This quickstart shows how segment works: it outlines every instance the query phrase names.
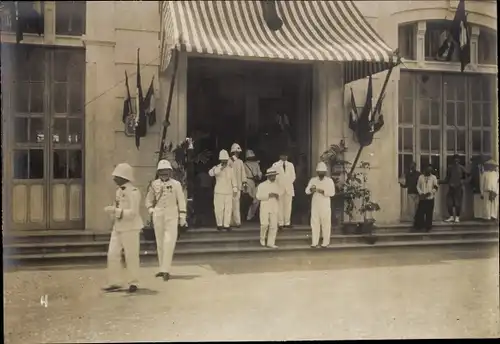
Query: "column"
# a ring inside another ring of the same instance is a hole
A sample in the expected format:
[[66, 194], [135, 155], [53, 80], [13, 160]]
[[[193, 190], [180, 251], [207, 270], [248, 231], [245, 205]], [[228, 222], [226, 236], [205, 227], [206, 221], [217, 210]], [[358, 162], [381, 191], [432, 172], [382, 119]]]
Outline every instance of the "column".
[[426, 25], [426, 21], [419, 21], [417, 24], [417, 29], [416, 50], [416, 55], [417, 63], [419, 67], [424, 67], [425, 63], [425, 41]]
[[55, 44], [56, 32], [55, 28], [56, 24], [56, 1], [46, 1], [42, 3], [44, 7], [44, 44]]
[[471, 69], [473, 70], [477, 70], [478, 62], [478, 40], [480, 33], [480, 28], [477, 26], [472, 26], [471, 28], [470, 45], [470, 55], [471, 63], [470, 61]]

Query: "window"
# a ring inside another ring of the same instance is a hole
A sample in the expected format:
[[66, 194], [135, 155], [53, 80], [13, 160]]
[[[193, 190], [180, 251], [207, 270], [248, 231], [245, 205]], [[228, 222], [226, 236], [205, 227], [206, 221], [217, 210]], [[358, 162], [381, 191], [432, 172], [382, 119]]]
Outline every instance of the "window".
[[[447, 36], [447, 31], [450, 27], [451, 21], [442, 20], [438, 21], [427, 21], [426, 25], [425, 40], [425, 60], [435, 60], [439, 49], [445, 40]], [[458, 49], [455, 49], [453, 53], [451, 61], [454, 62], [460, 62]]]
[[495, 31], [485, 28], [480, 28], [480, 33], [478, 39], [478, 64], [492, 64], [497, 65], [497, 36]]
[[412, 60], [416, 60], [416, 26], [415, 22], [410, 24], [399, 25], [398, 38], [398, 46], [401, 56], [406, 59]]
[[85, 33], [86, 9], [86, 1], [56, 1], [56, 34], [61, 35], [80, 36]]
[[[44, 31], [44, 14], [43, 1], [17, 1], [19, 18], [22, 18], [22, 33], [29, 33], [42, 34]], [[16, 9], [14, 1], [6, 1], [2, 3], [0, 12], [1, 22], [0, 26], [2, 31], [13, 32], [16, 30]]]
[[431, 163], [438, 177], [444, 177], [448, 165], [454, 154], [458, 154], [463, 163], [467, 166], [472, 156], [491, 155], [493, 144], [492, 125], [493, 119], [496, 114], [496, 90], [495, 77], [488, 75], [468, 75], [432, 72], [428, 73], [402, 71], [399, 84], [399, 172], [400, 176], [407, 168], [410, 161], [414, 160], [420, 170]]

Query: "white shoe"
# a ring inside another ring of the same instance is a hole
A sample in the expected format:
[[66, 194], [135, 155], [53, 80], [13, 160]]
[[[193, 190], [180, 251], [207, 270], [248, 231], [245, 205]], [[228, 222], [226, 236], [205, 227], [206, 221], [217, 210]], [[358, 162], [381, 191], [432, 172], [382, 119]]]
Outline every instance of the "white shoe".
[[276, 245], [268, 245], [267, 247], [275, 249], [279, 247]]
[[447, 219], [443, 221], [445, 222], [453, 222], [454, 221], [454, 217], [452, 216]]
[[260, 240], [260, 245], [264, 247], [266, 246], [265, 240]]
[[455, 217], [454, 221], [455, 223], [459, 223], [460, 221], [459, 217]]

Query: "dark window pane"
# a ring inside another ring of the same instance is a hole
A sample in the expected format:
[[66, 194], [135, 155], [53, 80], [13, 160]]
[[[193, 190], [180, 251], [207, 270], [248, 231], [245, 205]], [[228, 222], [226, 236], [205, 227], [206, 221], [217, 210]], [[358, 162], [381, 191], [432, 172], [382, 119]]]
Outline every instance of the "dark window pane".
[[398, 103], [398, 123], [403, 123], [403, 100], [400, 99]]
[[398, 154], [398, 177], [401, 178], [404, 176], [404, 167], [403, 156], [402, 154]]
[[465, 126], [466, 124], [466, 118], [465, 107], [465, 103], [459, 102], [461, 103], [456, 103], [456, 117], [457, 123], [456, 121], [457, 126]]
[[426, 167], [430, 164], [430, 157], [427, 155], [421, 155], [420, 160], [420, 171], [424, 171]]
[[479, 77], [471, 77], [470, 79], [469, 77], [470, 83], [470, 87], [472, 100], [474, 101], [478, 101], [482, 100], [482, 95], [481, 78]]
[[85, 69], [85, 51], [80, 49], [81, 50], [76, 50], [72, 49], [71, 52], [71, 56], [69, 68], [68, 72], [69, 76], [70, 83], [83, 83], [84, 79]]
[[420, 146], [422, 151], [428, 152], [430, 149], [430, 141], [429, 130], [427, 129], [421, 129], [420, 132]]
[[419, 80], [418, 85], [419, 83], [419, 88], [420, 98], [437, 100], [441, 98], [441, 78], [439, 74], [428, 73], [430, 74], [423, 74], [418, 76]]
[[14, 172], [13, 170], [14, 179], [28, 179], [29, 177], [29, 170], [28, 166], [29, 162], [29, 151], [27, 150], [15, 150], [13, 156], [13, 166]]
[[24, 48], [25, 47], [21, 48], [18, 46], [16, 46], [16, 57], [17, 61], [16, 62], [16, 66], [15, 79], [19, 82], [29, 82], [30, 78], [30, 74], [29, 61], [27, 58], [27, 53]]
[[481, 151], [481, 131], [474, 130], [473, 132], [472, 130], [472, 149], [474, 153], [480, 153]]
[[400, 153], [403, 149], [403, 130], [402, 128], [398, 128], [398, 150]]
[[479, 127], [481, 126], [482, 108], [481, 103], [472, 103], [472, 111], [471, 115], [472, 121], [472, 126], [475, 127]]
[[404, 104], [403, 111], [403, 117], [402, 119], [403, 123], [409, 124], [413, 123], [413, 99], [405, 99], [403, 103]]
[[69, 68], [68, 68], [70, 61], [71, 56], [69, 51], [61, 50], [60, 51], [56, 51], [54, 59], [54, 78], [56, 82], [64, 82], [68, 81], [68, 74]]
[[431, 125], [438, 125], [440, 124], [441, 114], [441, 103], [438, 101], [432, 101], [431, 104]]
[[30, 151], [29, 176], [30, 179], [43, 179], [44, 177], [44, 151], [41, 149], [31, 149]]
[[430, 105], [429, 101], [425, 100], [420, 100], [420, 123], [425, 125], [429, 125], [430, 123], [429, 115], [430, 113]]
[[83, 93], [84, 91], [81, 83], [73, 83], [69, 85], [70, 89], [70, 109], [71, 115], [81, 115], [83, 112], [84, 106], [83, 97]]
[[69, 160], [69, 164], [68, 168], [69, 178], [82, 178], [82, 169], [83, 165], [82, 160], [82, 151], [80, 150], [70, 150], [69, 152], [68, 150]]
[[456, 122], [455, 115], [455, 103], [447, 102], [446, 105], [447, 112], [446, 115], [446, 124], [452, 126], [454, 126]]
[[39, 118], [33, 117], [30, 120], [30, 136], [29, 138], [30, 142], [37, 143], [43, 143], [45, 139], [44, 131], [44, 122], [43, 118]]
[[44, 84], [42, 83], [31, 83], [30, 86], [30, 112], [33, 113], [44, 113]]
[[52, 142], [55, 143], [66, 143], [68, 134], [67, 131], [67, 120], [65, 119], [61, 119], [57, 118], [59, 119], [54, 119]]
[[460, 78], [461, 80], [455, 85], [457, 94], [457, 100], [461, 101], [465, 101], [466, 96], [465, 95], [466, 85], [465, 80], [464, 78]]
[[457, 131], [457, 150], [460, 154], [461, 153], [465, 154], [466, 150], [466, 137], [465, 132], [464, 130], [461, 130]]
[[481, 76], [482, 81], [481, 86], [482, 99], [486, 101], [487, 101], [491, 100], [492, 96], [491, 83], [490, 77], [486, 76], [482, 77]]
[[446, 149], [449, 151], [455, 151], [456, 147], [455, 142], [455, 130], [451, 129], [453, 130], [447, 130], [446, 133], [446, 139], [447, 145]]
[[26, 46], [24, 50], [21, 54], [25, 54], [25, 58], [27, 58], [27, 62], [19, 65], [19, 68], [25, 68], [29, 74], [29, 80], [33, 82], [43, 82], [45, 79], [45, 49], [32, 46]]
[[404, 138], [403, 145], [404, 145], [403, 148], [405, 151], [413, 151], [413, 128], [404, 128], [403, 131], [403, 140]]
[[67, 35], [78, 36], [82, 35], [85, 31], [85, 12], [86, 10], [85, 1], [69, 1], [65, 2], [61, 1], [56, 1], [56, 34], [63, 35]]
[[54, 83], [54, 100], [55, 112], [58, 113], [67, 113], [67, 84], [65, 83]]
[[15, 95], [14, 95], [16, 100], [14, 108], [15, 111], [21, 113], [28, 113], [29, 111], [29, 83], [25, 82], [18, 82], [14, 84], [15, 88]]
[[70, 143], [76, 144], [77, 143], [81, 143], [82, 137], [82, 125], [83, 123], [81, 119], [69, 119], [68, 122], [69, 122], [68, 141]]
[[430, 161], [432, 168], [433, 166], [433, 173], [438, 179], [441, 177], [440, 174], [440, 156], [438, 155], [433, 155], [430, 157]]
[[18, 117], [14, 119], [14, 134], [15, 142], [18, 143], [23, 143], [28, 142], [28, 127], [29, 119], [25, 117]]
[[398, 176], [400, 177], [404, 177], [404, 174], [408, 171], [410, 166], [413, 161], [413, 156], [410, 154], [399, 154], [398, 159]]
[[430, 130], [431, 140], [431, 149], [432, 151], [436, 151], [440, 150], [441, 144], [441, 133], [439, 129], [432, 129], [434, 130]]
[[483, 145], [482, 149], [483, 153], [491, 153], [491, 136], [489, 131], [483, 131], [482, 133], [483, 141]]
[[413, 78], [415, 74], [405, 72], [401, 72], [400, 76], [399, 87], [399, 91], [400, 95], [398, 95], [402, 98], [407, 98], [405, 97], [412, 98], [413, 96]]
[[456, 94], [456, 87], [452, 80], [451, 82], [449, 78], [450, 77], [446, 78], [445, 79], [446, 100], [455, 100], [457, 99]]
[[53, 155], [53, 178], [56, 179], [67, 179], [67, 151], [65, 150], [54, 150]]
[[492, 114], [491, 107], [491, 103], [485, 103], [487, 104], [483, 104], [482, 121], [482, 126], [485, 127], [491, 127], [491, 122]]

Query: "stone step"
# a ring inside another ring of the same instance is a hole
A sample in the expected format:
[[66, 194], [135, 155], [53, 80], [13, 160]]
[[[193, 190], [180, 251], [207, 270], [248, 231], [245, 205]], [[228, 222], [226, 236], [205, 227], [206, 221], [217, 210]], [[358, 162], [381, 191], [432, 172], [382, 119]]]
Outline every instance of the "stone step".
[[[109, 244], [109, 240], [98, 240], [100, 241], [70, 242], [13, 243], [4, 244], [4, 251], [7, 257], [12, 255], [62, 253], [66, 252], [70, 253], [87, 252], [106, 252]], [[479, 239], [498, 238], [498, 231], [485, 229], [479, 229], [475, 230], [437, 231], [426, 233], [410, 233], [406, 232], [392, 233], [376, 233], [378, 242], [416, 241], [427, 240], [456, 240]], [[177, 249], [199, 249], [204, 248], [237, 249], [255, 245], [259, 243], [259, 233], [254, 230], [253, 235], [239, 236], [223, 235], [223, 233], [215, 233], [210, 237], [196, 237], [188, 238], [182, 237], [177, 243]], [[306, 245], [311, 243], [310, 232], [306, 234], [298, 232], [284, 232], [277, 236], [277, 243], [281, 245], [288, 246], [296, 244], [301, 244]], [[330, 240], [334, 243], [346, 244], [359, 242], [364, 237], [361, 235], [332, 235]], [[156, 249], [156, 243], [152, 241], [141, 240], [141, 249], [145, 251], [151, 251]]]
[[[498, 238], [489, 238], [485, 239], [447, 240], [448, 239], [434, 240], [406, 241], [378, 242], [372, 246], [364, 243], [333, 243], [329, 248], [323, 249], [313, 249], [305, 244], [299, 244], [284, 246], [274, 249], [264, 248], [257, 244], [251, 246], [238, 248], [228, 248], [224, 249], [211, 247], [175, 249], [175, 258], [185, 256], [189, 257], [196, 256], [210, 255], [245, 254], [249, 253], [254, 254], [260, 253], [274, 256], [281, 253], [298, 251], [321, 252], [331, 252], [336, 250], [355, 249], [378, 248], [394, 248], [424, 246], [475, 245], [498, 245]], [[67, 264], [73, 260], [80, 261], [84, 260], [89, 263], [94, 259], [101, 261], [106, 258], [106, 251], [99, 252], [72, 252], [37, 254], [18, 254], [10, 255], [6, 260], [4, 256], [4, 265], [13, 265], [27, 261], [36, 261], [43, 264], [43, 262], [52, 263], [57, 260], [62, 261]], [[147, 251], [141, 250], [141, 259], [156, 259], [156, 250]]]

